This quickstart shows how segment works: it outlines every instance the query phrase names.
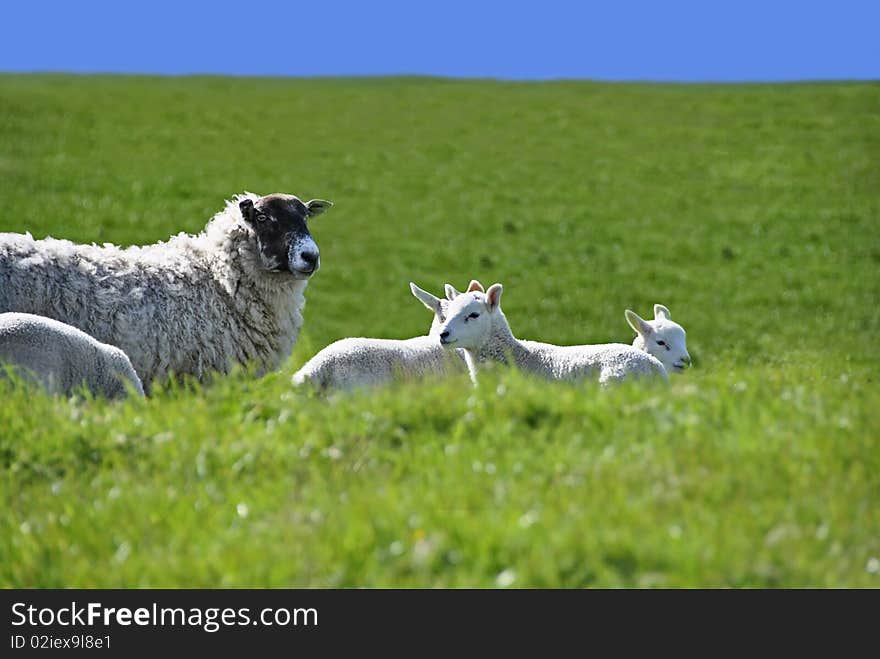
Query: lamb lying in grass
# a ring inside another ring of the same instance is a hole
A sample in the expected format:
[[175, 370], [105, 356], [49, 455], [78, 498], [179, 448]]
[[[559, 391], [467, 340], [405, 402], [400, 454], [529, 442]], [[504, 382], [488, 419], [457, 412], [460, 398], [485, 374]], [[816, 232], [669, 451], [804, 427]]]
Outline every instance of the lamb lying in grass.
[[2, 313], [0, 317], [0, 363], [12, 366], [25, 378], [39, 382], [48, 392], [69, 395], [83, 385], [95, 395], [113, 399], [125, 397], [130, 389], [142, 397], [144, 393], [141, 381], [126, 354], [118, 348], [101, 342], [72, 326], [45, 317], [22, 313]]
[[477, 364], [488, 361], [507, 363], [511, 361], [521, 370], [552, 380], [571, 380], [594, 379], [602, 384], [634, 377], [654, 377], [667, 380], [666, 370], [658, 360], [646, 352], [624, 344], [560, 346], [532, 341], [519, 341], [513, 334], [500, 305], [502, 284], [494, 284], [484, 293], [481, 285], [474, 280], [466, 293], [451, 301], [446, 311], [446, 320], [440, 328], [440, 343], [448, 349], [464, 349], [473, 380]]
[[[435, 314], [428, 335], [401, 340], [366, 338], [348, 338], [337, 341], [324, 348], [305, 364], [292, 378], [293, 385], [308, 383], [317, 389], [351, 389], [357, 387], [384, 384], [396, 378], [411, 379], [429, 376], [440, 376], [465, 370], [461, 356], [441, 348], [437, 337], [440, 324], [445, 320], [445, 310], [450, 301], [439, 299], [410, 282], [411, 293]], [[447, 284], [447, 297], [453, 298], [458, 292]]]

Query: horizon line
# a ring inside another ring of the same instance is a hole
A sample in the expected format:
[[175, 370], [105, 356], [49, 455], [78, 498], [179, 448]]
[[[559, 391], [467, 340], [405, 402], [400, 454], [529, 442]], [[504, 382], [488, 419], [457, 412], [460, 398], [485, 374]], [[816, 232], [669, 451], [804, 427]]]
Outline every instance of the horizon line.
[[718, 85], [725, 84], [808, 84], [847, 83], [880, 83], [880, 77], [845, 77], [833, 78], [817, 77], [789, 78], [785, 77], [775, 78], [664, 78], [552, 76], [532, 77], [528, 76], [458, 75], [404, 72], [386, 73], [283, 74], [277, 73], [169, 72], [130, 71], [105, 70], [80, 70], [48, 69], [18, 70], [0, 69], [0, 76], [26, 75], [30, 76], [129, 77], [156, 78], [220, 78], [243, 79], [312, 80], [420, 79], [444, 81], [528, 83], [543, 83], [566, 82], [638, 84]]

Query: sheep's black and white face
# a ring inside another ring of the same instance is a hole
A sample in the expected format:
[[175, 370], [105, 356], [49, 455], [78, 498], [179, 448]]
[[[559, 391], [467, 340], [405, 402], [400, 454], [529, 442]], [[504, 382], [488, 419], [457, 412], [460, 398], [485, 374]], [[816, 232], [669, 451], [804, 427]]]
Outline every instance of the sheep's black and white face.
[[258, 250], [262, 265], [267, 271], [289, 273], [296, 279], [309, 279], [320, 267], [320, 252], [308, 229], [307, 220], [327, 210], [333, 204], [317, 199], [304, 203], [295, 196], [277, 193], [262, 197], [255, 202], [249, 199], [242, 200], [239, 205], [243, 218], [255, 232]]

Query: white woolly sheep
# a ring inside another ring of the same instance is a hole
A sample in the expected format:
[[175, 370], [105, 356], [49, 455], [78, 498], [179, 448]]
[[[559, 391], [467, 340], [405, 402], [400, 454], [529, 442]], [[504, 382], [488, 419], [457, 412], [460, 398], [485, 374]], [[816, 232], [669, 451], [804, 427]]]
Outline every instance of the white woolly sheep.
[[[461, 356], [442, 349], [437, 338], [439, 328], [445, 319], [445, 309], [450, 302], [436, 297], [410, 282], [411, 293], [433, 312], [434, 316], [429, 334], [404, 340], [365, 338], [345, 338], [330, 344], [315, 355], [291, 378], [294, 385], [307, 383], [318, 389], [351, 389], [357, 387], [384, 384], [396, 378], [413, 379], [429, 376], [440, 376], [455, 372], [465, 372]], [[447, 297], [451, 299], [458, 293], [448, 284], [446, 288]]]
[[37, 381], [50, 393], [70, 394], [83, 385], [95, 395], [113, 399], [127, 396], [127, 386], [141, 396], [144, 395], [142, 384], [126, 354], [118, 348], [98, 341], [72, 326], [45, 317], [20, 313], [1, 313], [0, 318], [0, 363], [15, 367], [23, 377]]
[[479, 282], [472, 282], [466, 294], [459, 296], [449, 304], [446, 321], [440, 329], [440, 344], [449, 349], [464, 348], [474, 380], [476, 364], [491, 361], [506, 363], [511, 360], [519, 369], [552, 380], [569, 380], [596, 379], [602, 384], [634, 377], [650, 376], [667, 379], [666, 371], [659, 361], [647, 353], [624, 344], [612, 344], [561, 346], [531, 341], [522, 341], [515, 338], [500, 305], [502, 284], [494, 284], [484, 293]]
[[304, 203], [293, 195], [275, 194], [262, 197], [247, 192], [230, 201], [197, 236], [181, 233], [165, 242], [123, 249], [113, 245], [85, 245], [49, 238], [35, 241], [30, 234], [0, 233], [0, 312], [24, 312], [49, 317], [72, 325], [101, 341], [124, 349], [146, 387], [171, 373], [203, 378], [211, 371], [227, 372], [234, 364], [255, 363], [260, 374], [277, 368], [290, 355], [302, 323], [305, 287], [319, 266], [319, 252], [305, 221], [325, 211], [333, 204], [319, 199]]
[[647, 352], [659, 360], [669, 373], [680, 373], [691, 364], [691, 359], [686, 346], [686, 333], [680, 325], [671, 320], [671, 315], [668, 308], [660, 304], [654, 304], [654, 320], [646, 321], [628, 308], [625, 312], [625, 317], [629, 325], [637, 334], [632, 345], [636, 348]]

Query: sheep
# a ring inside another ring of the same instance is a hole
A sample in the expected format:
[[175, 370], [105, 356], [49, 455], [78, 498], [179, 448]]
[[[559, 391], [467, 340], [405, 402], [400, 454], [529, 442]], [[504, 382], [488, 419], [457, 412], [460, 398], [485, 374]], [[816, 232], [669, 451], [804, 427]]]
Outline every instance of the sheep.
[[333, 204], [318, 198], [305, 203], [292, 195], [275, 193], [262, 197], [246, 192], [231, 199], [197, 235], [179, 234], [164, 242], [123, 249], [112, 244], [86, 245], [50, 238], [36, 240], [29, 234], [0, 233], [0, 312], [34, 313], [67, 323], [103, 342], [117, 346], [127, 353], [146, 387], [172, 373], [205, 380], [212, 371], [228, 372], [234, 364], [255, 363], [258, 376], [275, 369], [290, 355], [303, 321], [304, 290], [320, 266], [319, 251], [307, 228], [307, 219], [321, 214]]
[[686, 347], [686, 333], [680, 325], [671, 320], [671, 315], [668, 308], [660, 304], [654, 304], [654, 320], [646, 321], [628, 308], [625, 312], [625, 317], [629, 325], [637, 334], [632, 345], [636, 348], [649, 353], [659, 360], [669, 373], [680, 373], [691, 364], [691, 359]]
[[447, 301], [438, 298], [410, 282], [411, 293], [435, 314], [428, 335], [401, 340], [366, 338], [346, 338], [332, 343], [320, 351], [292, 376], [292, 382], [296, 387], [307, 383], [318, 389], [340, 389], [349, 390], [357, 387], [384, 384], [396, 378], [413, 379], [429, 376], [440, 376], [465, 370], [460, 356], [455, 356], [441, 347], [437, 338], [440, 326], [445, 319], [445, 309], [458, 292], [450, 285], [446, 284]]
[[0, 318], [0, 362], [13, 367], [24, 377], [42, 384], [48, 392], [69, 395], [83, 385], [95, 395], [115, 399], [125, 397], [131, 389], [143, 398], [144, 392], [141, 381], [126, 354], [117, 347], [100, 342], [76, 328], [64, 323], [36, 315], [20, 313], [1, 313]]
[[515, 338], [500, 305], [503, 288], [501, 284], [493, 284], [485, 293], [479, 282], [474, 281], [464, 295], [459, 296], [448, 305], [446, 321], [440, 326], [440, 344], [449, 349], [464, 349], [473, 380], [476, 381], [476, 364], [488, 361], [507, 363], [511, 360], [521, 370], [552, 380], [568, 380], [597, 379], [602, 385], [632, 377], [648, 376], [667, 380], [667, 373], [662, 364], [650, 354], [624, 344], [560, 346], [532, 341], [522, 341]]

